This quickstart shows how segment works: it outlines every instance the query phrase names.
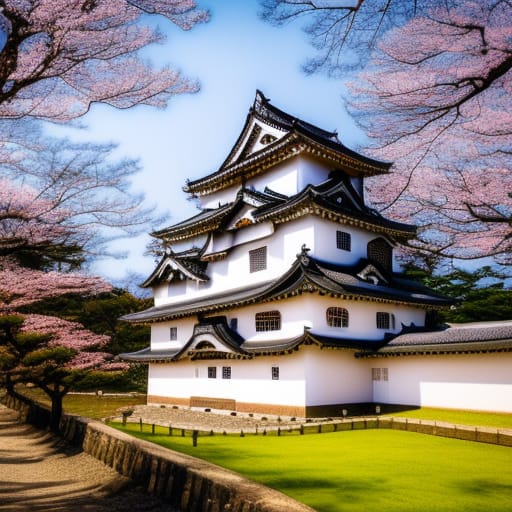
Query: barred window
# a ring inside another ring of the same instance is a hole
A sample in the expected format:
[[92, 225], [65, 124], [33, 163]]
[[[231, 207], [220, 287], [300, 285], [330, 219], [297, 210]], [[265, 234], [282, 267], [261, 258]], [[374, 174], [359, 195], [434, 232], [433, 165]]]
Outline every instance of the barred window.
[[177, 327], [170, 327], [170, 340], [173, 341], [178, 339], [177, 334]]
[[276, 311], [268, 311], [264, 312], [256, 313], [255, 317], [255, 321], [256, 331], [260, 332], [265, 331], [281, 330], [281, 315], [279, 311], [275, 310]]
[[223, 367], [222, 370], [222, 378], [225, 379], [231, 379], [231, 367]]
[[384, 381], [388, 381], [389, 379], [389, 372], [388, 368], [382, 368], [381, 370], [382, 380]]
[[378, 329], [389, 329], [390, 327], [390, 314], [386, 312], [377, 312], [376, 315], [376, 324]]
[[382, 238], [378, 238], [369, 242], [367, 246], [367, 251], [368, 259], [372, 261], [381, 265], [385, 269], [391, 271], [392, 269], [392, 247]]
[[217, 368], [215, 367], [208, 367], [208, 378], [215, 379], [217, 376]]
[[390, 314], [385, 312], [377, 312], [376, 316], [376, 320], [377, 328], [382, 329], [395, 329], [395, 318], [394, 314]]
[[271, 369], [272, 380], [279, 380], [279, 367], [277, 366], [273, 366]]
[[265, 246], [249, 251], [250, 271], [251, 273], [267, 269], [267, 247]]
[[349, 315], [348, 310], [344, 308], [336, 307], [329, 307], [326, 312], [327, 324], [331, 327], [348, 327]]
[[336, 231], [336, 244], [337, 248], [342, 250], [349, 251], [351, 250], [351, 234], [346, 232], [340, 231]]
[[372, 368], [372, 380], [375, 381], [380, 381], [381, 379], [381, 368]]

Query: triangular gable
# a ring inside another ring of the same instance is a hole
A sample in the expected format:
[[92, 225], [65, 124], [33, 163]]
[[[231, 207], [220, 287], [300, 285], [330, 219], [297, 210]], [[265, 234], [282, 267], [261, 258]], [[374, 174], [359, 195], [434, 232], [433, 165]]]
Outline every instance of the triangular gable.
[[173, 358], [174, 360], [187, 359], [195, 360], [204, 359], [235, 359], [248, 358], [253, 357], [247, 353], [240, 347], [244, 340], [239, 334], [228, 326], [225, 316], [215, 317], [207, 318], [194, 326], [193, 334], [183, 347]]

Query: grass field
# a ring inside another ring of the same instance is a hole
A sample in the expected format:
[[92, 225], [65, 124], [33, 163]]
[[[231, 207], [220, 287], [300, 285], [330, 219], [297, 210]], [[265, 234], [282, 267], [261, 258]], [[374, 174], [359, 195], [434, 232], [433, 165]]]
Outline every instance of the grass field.
[[309, 505], [319, 512], [365, 511], [400, 512], [408, 511], [421, 512], [512, 512], [512, 449], [504, 447], [390, 430], [361, 430], [316, 435], [256, 436], [224, 436], [220, 435], [199, 437], [198, 446], [194, 448], [190, 437], [167, 437], [167, 429], [156, 429], [156, 435], [149, 434], [149, 427], [141, 435], [138, 425], [128, 424], [124, 431], [176, 450], [202, 458], [277, 489]]
[[[94, 394], [69, 394], [64, 397], [63, 404], [64, 411], [68, 413], [75, 414], [94, 419], [99, 419], [114, 416], [119, 408], [140, 404], [146, 404], [146, 395], [138, 394], [112, 395], [106, 395], [99, 397]], [[31, 399], [50, 406], [51, 402], [46, 394], [37, 388], [24, 388], [17, 390]]]

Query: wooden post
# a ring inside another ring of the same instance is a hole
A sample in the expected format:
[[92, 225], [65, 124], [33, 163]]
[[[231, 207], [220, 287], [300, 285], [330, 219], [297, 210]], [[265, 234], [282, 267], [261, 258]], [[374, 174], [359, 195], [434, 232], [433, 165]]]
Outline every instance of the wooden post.
[[153, 422], [151, 432], [154, 436], [155, 432], [155, 425]]
[[167, 435], [171, 436], [173, 435], [173, 431], [171, 423], [169, 426], [169, 434]]
[[142, 416], [139, 420], [140, 430], [141, 433], [143, 429], [143, 427]]
[[197, 447], [198, 431], [199, 430], [193, 430], [192, 436], [193, 446], [193, 447]]

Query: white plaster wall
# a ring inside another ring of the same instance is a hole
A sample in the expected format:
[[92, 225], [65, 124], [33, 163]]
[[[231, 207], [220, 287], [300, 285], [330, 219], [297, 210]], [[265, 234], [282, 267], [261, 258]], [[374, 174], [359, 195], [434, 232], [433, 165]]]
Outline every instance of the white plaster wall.
[[[316, 293], [305, 293], [301, 295], [277, 302], [252, 305], [247, 307], [230, 310], [224, 313], [228, 318], [238, 318], [238, 331], [247, 341], [254, 341], [287, 339], [301, 335], [304, 331], [304, 327], [311, 328], [312, 332], [324, 335], [350, 338], [355, 339], [381, 340], [385, 331], [376, 327], [376, 312], [388, 312], [395, 315], [395, 330], [390, 332], [400, 332], [402, 322], [406, 325], [413, 323], [418, 326], [424, 325], [425, 312], [418, 308], [373, 302], [353, 301], [320, 296]], [[278, 310], [281, 314], [282, 326], [280, 331], [255, 332], [255, 314], [262, 311]], [[327, 325], [326, 316], [327, 307], [342, 307], [347, 309], [349, 313], [349, 328], [332, 328]]]
[[[190, 362], [185, 361], [168, 364], [150, 364], [149, 369], [148, 394], [159, 396], [166, 396], [186, 399], [192, 396], [233, 399], [242, 402], [301, 406], [305, 406], [305, 387], [304, 374], [300, 359], [302, 359], [298, 353], [284, 357], [263, 357], [252, 360], [219, 360]], [[271, 369], [273, 365], [279, 366], [280, 376], [279, 380], [271, 380]], [[217, 379], [209, 379], [207, 370], [209, 366], [217, 366]], [[231, 379], [222, 379], [222, 366], [231, 366]]]
[[267, 187], [276, 192], [289, 196], [295, 195], [298, 191], [298, 179], [299, 171], [296, 159], [290, 159], [267, 170], [264, 173], [249, 179], [246, 184], [247, 188], [253, 187], [259, 191], [264, 191], [265, 187]]
[[302, 347], [300, 352], [304, 354], [305, 370], [307, 383], [306, 388], [306, 402], [308, 406], [348, 403], [372, 402], [372, 396], [371, 373], [364, 361], [356, 360], [354, 356], [354, 351], [346, 350], [321, 349], [315, 346]]
[[[177, 320], [158, 323], [151, 325], [151, 348], [154, 350], [161, 350], [176, 349], [180, 348], [189, 340], [192, 335], [194, 326], [196, 319], [192, 317], [192, 318], [181, 319]], [[177, 340], [170, 340], [170, 327], [177, 327]]]
[[483, 354], [415, 356], [375, 359], [371, 363], [371, 367], [388, 367], [389, 379], [387, 387], [382, 383], [379, 393], [374, 398], [375, 402], [382, 401], [395, 404], [407, 404], [433, 407], [506, 412], [512, 413], [512, 353], [498, 353], [494, 354]]
[[199, 198], [199, 204], [201, 209], [212, 209], [217, 208], [221, 205], [232, 203], [235, 199], [240, 187], [239, 183], [219, 191], [200, 197]]
[[[318, 258], [341, 264], [354, 264], [361, 258], [367, 258], [367, 245], [371, 240], [382, 237], [374, 233], [369, 232], [344, 224], [335, 223], [321, 218], [315, 218], [315, 240], [314, 251], [311, 253]], [[336, 231], [343, 231], [351, 234], [351, 251], [340, 250], [336, 246]]]

